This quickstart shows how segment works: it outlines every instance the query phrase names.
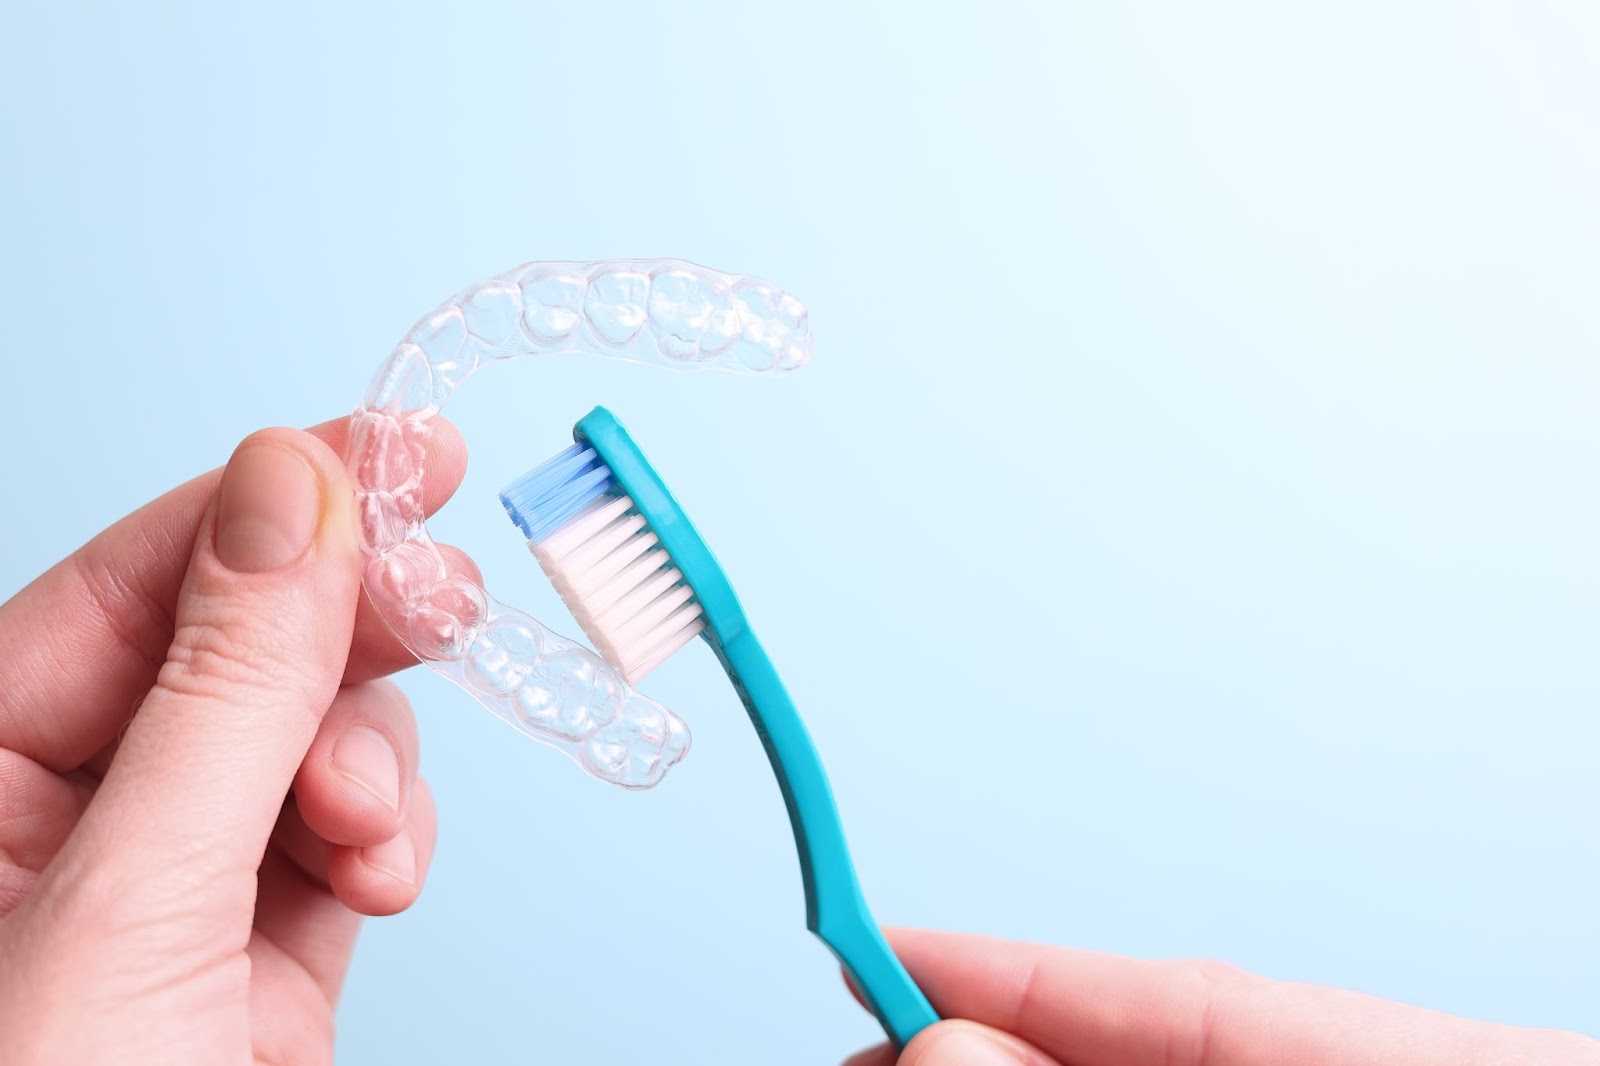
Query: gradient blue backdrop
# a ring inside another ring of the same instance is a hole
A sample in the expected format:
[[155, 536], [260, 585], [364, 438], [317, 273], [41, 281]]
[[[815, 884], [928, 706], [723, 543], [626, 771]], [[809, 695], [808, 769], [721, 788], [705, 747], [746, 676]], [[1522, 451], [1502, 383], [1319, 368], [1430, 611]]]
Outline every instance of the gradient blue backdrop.
[[[0, 16], [0, 315], [10, 394], [1, 594], [9, 593], [114, 518], [223, 457], [248, 430], [340, 415], [410, 322], [456, 288], [529, 259], [671, 254], [772, 278], [810, 302], [818, 343], [812, 367], [778, 384], [572, 360], [507, 366], [451, 404], [476, 453], [464, 492], [433, 529], [473, 551], [498, 595], [572, 629], [493, 499], [493, 489], [553, 450], [595, 401], [627, 418], [733, 573], [828, 757], [868, 890], [883, 919], [1160, 956], [1216, 955], [1279, 977], [1337, 983], [1469, 1015], [1600, 1032], [1596, 750], [1600, 740], [1600, 304], [1600, 18], [1582, 1], [1394, 5], [984, 4], [966, 14], [927, 4], [279, 4], [252, 10], [8, 4]], [[697, 648], [650, 682], [697, 730], [694, 754], [656, 793], [608, 792], [426, 672], [409, 675], [443, 827], [428, 893], [409, 915], [370, 923], [341, 1009], [341, 1062], [828, 1063], [876, 1037], [803, 927], [801, 891], [781, 804], [753, 735], [707, 653]]]

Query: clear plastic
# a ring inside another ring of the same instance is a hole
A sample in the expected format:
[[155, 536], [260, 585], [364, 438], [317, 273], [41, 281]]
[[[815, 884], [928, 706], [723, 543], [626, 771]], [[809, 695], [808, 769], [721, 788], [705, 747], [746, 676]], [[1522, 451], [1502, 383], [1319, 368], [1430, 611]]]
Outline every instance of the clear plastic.
[[348, 463], [356, 482], [367, 594], [377, 612], [412, 653], [518, 731], [569, 754], [589, 775], [628, 789], [653, 787], [688, 751], [691, 733], [680, 717], [634, 689], [596, 653], [489, 595], [478, 583], [450, 573], [426, 527], [421, 488], [433, 420], [456, 389], [473, 373], [496, 361], [546, 354], [577, 353], [609, 356], [678, 369], [711, 369], [760, 374], [789, 372], [808, 362], [812, 343], [806, 308], [792, 296], [756, 278], [720, 272], [678, 259], [530, 263], [464, 290], [415, 324], [378, 371], [354, 415]]

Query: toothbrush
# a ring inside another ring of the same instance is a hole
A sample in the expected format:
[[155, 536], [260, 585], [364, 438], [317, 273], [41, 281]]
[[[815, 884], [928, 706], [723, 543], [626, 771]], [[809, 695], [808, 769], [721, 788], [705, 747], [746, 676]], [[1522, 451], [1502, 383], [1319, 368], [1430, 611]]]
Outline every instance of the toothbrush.
[[615, 417], [599, 406], [575, 425], [575, 444], [501, 491], [502, 505], [527, 538], [533, 554], [599, 653], [632, 684], [700, 635], [709, 643], [738, 693], [763, 744], [785, 800], [796, 843], [804, 885], [808, 928], [832, 950], [897, 1049], [939, 1018], [885, 941], [862, 895], [824, 767], [795, 706], [753, 631], [723, 570], [651, 465]]

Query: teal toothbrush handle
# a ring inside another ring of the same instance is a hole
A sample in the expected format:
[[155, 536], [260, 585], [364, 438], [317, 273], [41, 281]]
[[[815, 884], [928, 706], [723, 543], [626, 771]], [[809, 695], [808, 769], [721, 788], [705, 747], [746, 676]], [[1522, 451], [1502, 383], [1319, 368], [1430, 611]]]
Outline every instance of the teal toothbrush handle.
[[761, 740], [785, 800], [798, 851], [807, 907], [807, 925], [839, 958], [858, 991], [897, 1047], [904, 1047], [916, 1033], [940, 1019], [884, 940], [862, 896], [826, 773], [801, 718], [764, 649], [750, 629], [742, 607], [719, 563], [632, 439], [609, 411], [598, 407], [576, 425], [574, 438], [593, 447], [646, 520], [700, 602], [706, 622], [705, 636], [734, 685]]
[[916, 1033], [940, 1019], [890, 948], [872, 917], [856, 877], [836, 805], [820, 757], [788, 693], [761, 644], [747, 627], [725, 642], [712, 641], [747, 710], [766, 751], [785, 800], [798, 851], [806, 897], [807, 925], [841, 961], [855, 986], [898, 1049], [904, 1047]]

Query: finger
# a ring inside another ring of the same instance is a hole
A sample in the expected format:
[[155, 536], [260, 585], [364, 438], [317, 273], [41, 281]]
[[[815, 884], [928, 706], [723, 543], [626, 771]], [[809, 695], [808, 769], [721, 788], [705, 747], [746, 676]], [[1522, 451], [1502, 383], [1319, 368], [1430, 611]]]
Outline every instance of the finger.
[[905, 1048], [898, 1061], [898, 1066], [1059, 1066], [1055, 1059], [1009, 1034], [970, 1021], [956, 1020], [940, 1022], [919, 1033]]
[[332, 1066], [335, 1027], [332, 1006], [322, 987], [289, 953], [258, 930], [249, 939], [247, 950], [250, 966], [249, 999], [250, 1046], [254, 1063], [291, 1063], [306, 1066]]
[[418, 778], [404, 829], [391, 840], [363, 848], [333, 847], [328, 854], [328, 878], [334, 894], [351, 909], [362, 914], [378, 916], [395, 914], [411, 906], [420, 893], [434, 849], [437, 829], [435, 808], [425, 780]]
[[417, 771], [418, 739], [415, 721], [408, 701], [398, 687], [388, 682], [374, 682], [340, 689], [296, 775], [293, 787], [299, 812], [311, 830], [334, 845], [374, 846], [392, 838], [401, 831]]
[[286, 801], [271, 838], [268, 855], [277, 852], [287, 859], [313, 883], [325, 889], [330, 889], [328, 878], [329, 856], [335, 847], [308, 827], [298, 809], [296, 798], [291, 794]]
[[[363, 596], [357, 616], [351, 661], [346, 670], [345, 683], [352, 684], [379, 678], [416, 664], [418, 660], [394, 635], [389, 625]], [[446, 544], [437, 544], [447, 576], [466, 578], [479, 585], [482, 581], [481, 573], [472, 559], [459, 549]]]
[[841, 965], [839, 969], [840, 976], [852, 998], [866, 1011], [871, 1009], [847, 969]]
[[[231, 886], [248, 891], [291, 780], [338, 688], [347, 657], [358, 588], [358, 554], [351, 487], [339, 458], [318, 439], [294, 430], [267, 430], [249, 437], [235, 452], [201, 528], [175, 611], [175, 636], [157, 681], [132, 722], [99, 789], [62, 855], [68, 875], [94, 871], [94, 884], [125, 884], [129, 904], [172, 903], [190, 894], [173, 889], [232, 878]], [[215, 891], [205, 901], [226, 913], [235, 900]]]
[[11, 912], [31, 888], [38, 874], [65, 842], [93, 794], [93, 781], [58, 775], [15, 753], [0, 750], [0, 919]]
[[345, 906], [360, 914], [379, 916], [393, 914], [410, 907], [421, 891], [433, 853], [437, 834], [436, 813], [426, 779], [417, 778], [402, 832], [381, 844], [364, 847], [335, 846], [313, 832], [300, 817], [292, 797], [273, 835], [274, 848], [292, 861], [313, 882], [327, 887]]
[[1209, 1063], [1255, 1066], [1293, 1062], [1376, 1066], [1402, 1060], [1425, 1065], [1573, 1061], [1579, 1045], [1591, 1056], [1598, 1046], [1570, 1034], [1538, 1032], [1463, 1020], [1346, 991], [1270, 981], [1217, 963], [1141, 961], [1093, 952], [921, 930], [889, 930], [890, 944], [941, 1015], [968, 1019], [1009, 1033], [1074, 1066], [1202, 1066]]
[[258, 875], [259, 887], [255, 913], [255, 929], [314, 978], [330, 1003], [336, 1002], [363, 919], [334, 895], [327, 881], [329, 844], [307, 828], [292, 797], [282, 812]]
[[[0, 687], [0, 746], [19, 752], [58, 772], [76, 767], [115, 737], [155, 678], [173, 634], [172, 617], [197, 532], [222, 475], [215, 470], [176, 489], [110, 527], [0, 607], [0, 662], [7, 663], [7, 684]], [[430, 513], [444, 504], [459, 483], [466, 466], [466, 448], [458, 431], [438, 418], [428, 447], [424, 501]], [[356, 679], [369, 679], [415, 661], [363, 602], [359, 643], [352, 649], [349, 670]], [[322, 424], [310, 432], [341, 456], [349, 433], [348, 418]]]

